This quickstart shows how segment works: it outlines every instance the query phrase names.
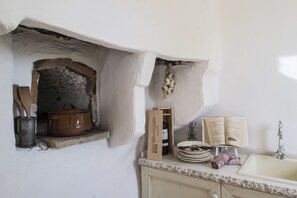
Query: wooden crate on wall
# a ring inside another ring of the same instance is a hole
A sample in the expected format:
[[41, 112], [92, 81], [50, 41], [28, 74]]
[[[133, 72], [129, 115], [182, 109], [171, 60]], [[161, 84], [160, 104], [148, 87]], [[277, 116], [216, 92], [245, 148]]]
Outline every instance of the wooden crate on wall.
[[[168, 124], [168, 132], [169, 148], [169, 154], [174, 155], [174, 132], [173, 111], [171, 107], [156, 107], [152, 109], [159, 110], [161, 110], [163, 113], [163, 119], [165, 119]], [[163, 120], [162, 121], [163, 123]]]

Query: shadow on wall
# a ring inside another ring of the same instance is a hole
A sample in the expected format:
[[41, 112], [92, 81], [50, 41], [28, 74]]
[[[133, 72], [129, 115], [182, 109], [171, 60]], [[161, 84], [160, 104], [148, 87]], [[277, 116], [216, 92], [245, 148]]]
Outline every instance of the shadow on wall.
[[[186, 141], [188, 136], [188, 134], [187, 134], [189, 130], [188, 124], [184, 126], [183, 127], [176, 130], [175, 131], [174, 135], [175, 139], [174, 141], [176, 144], [182, 141]], [[202, 125], [201, 120], [202, 122], [202, 117], [200, 117], [196, 119], [192, 122], [196, 122], [196, 125], [194, 129], [196, 133], [197, 142], [198, 141], [202, 141]]]
[[162, 87], [164, 81], [165, 73], [165, 65], [156, 65], [154, 70], [150, 84], [146, 91], [147, 91], [147, 109], [152, 108], [151, 104], [152, 105], [157, 106], [169, 106], [173, 107], [175, 117], [174, 118], [175, 127], [180, 127], [185, 125], [192, 120], [196, 118], [200, 115], [202, 110], [204, 106], [203, 89], [203, 78], [208, 65], [208, 61], [199, 61], [201, 62], [196, 62], [189, 65], [179, 65], [171, 67], [174, 74], [176, 79], [176, 84], [174, 92], [166, 98], [163, 96]]

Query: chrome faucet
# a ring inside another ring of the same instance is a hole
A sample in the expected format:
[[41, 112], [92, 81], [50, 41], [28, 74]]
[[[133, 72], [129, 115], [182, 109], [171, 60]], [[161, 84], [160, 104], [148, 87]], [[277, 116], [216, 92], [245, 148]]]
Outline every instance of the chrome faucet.
[[278, 144], [278, 148], [276, 152], [276, 158], [279, 159], [284, 159], [285, 157], [285, 151], [283, 143], [283, 125], [281, 121], [279, 121], [278, 128], [278, 134], [277, 134], [279, 137]]

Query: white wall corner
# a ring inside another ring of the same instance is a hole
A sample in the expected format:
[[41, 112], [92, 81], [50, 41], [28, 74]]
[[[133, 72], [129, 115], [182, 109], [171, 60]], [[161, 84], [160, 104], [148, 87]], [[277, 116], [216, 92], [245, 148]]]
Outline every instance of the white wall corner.
[[145, 91], [144, 87], [135, 86], [134, 93], [135, 102], [134, 103], [134, 108], [135, 126], [135, 131], [133, 135], [131, 136], [139, 137], [145, 133], [145, 123], [146, 119], [145, 114]]
[[145, 123], [146, 119], [145, 115], [146, 107], [146, 102], [145, 89], [149, 84], [151, 80], [155, 65], [156, 58], [156, 54], [152, 53], [143, 53], [138, 55], [139, 59], [138, 66], [138, 72], [136, 84], [134, 91], [135, 104], [134, 105], [134, 113], [136, 118], [135, 123], [135, 135], [134, 133], [135, 138], [139, 137], [145, 133]]
[[137, 80], [136, 84], [139, 86], [146, 87], [148, 86], [151, 80], [155, 65], [156, 58], [156, 54], [152, 53], [143, 53], [138, 55], [139, 57], [139, 63]]
[[110, 146], [117, 146], [128, 143], [129, 141], [138, 137], [145, 133], [145, 94], [144, 87], [149, 81], [154, 65], [155, 56], [142, 54], [134, 54], [116, 51], [111, 51], [108, 56], [102, 70], [100, 88], [101, 123], [111, 130]]

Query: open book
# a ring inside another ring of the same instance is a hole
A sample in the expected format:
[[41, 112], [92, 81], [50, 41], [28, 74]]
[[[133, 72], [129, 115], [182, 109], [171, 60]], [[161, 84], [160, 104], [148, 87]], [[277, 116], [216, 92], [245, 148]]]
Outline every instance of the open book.
[[204, 141], [212, 146], [226, 145], [230, 145], [239, 147], [243, 147], [248, 146], [248, 138], [247, 123], [247, 119], [244, 117], [205, 117], [202, 119], [203, 133], [203, 137]]

